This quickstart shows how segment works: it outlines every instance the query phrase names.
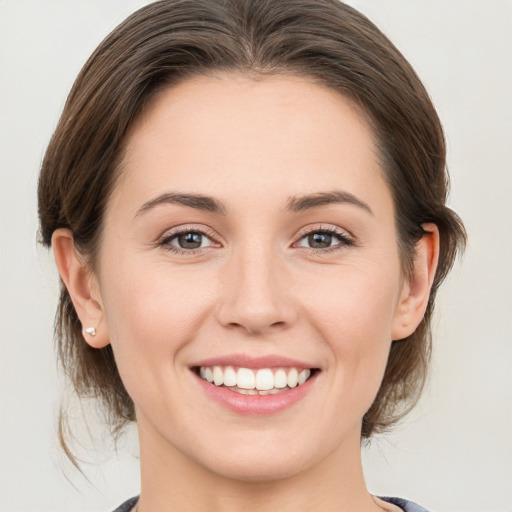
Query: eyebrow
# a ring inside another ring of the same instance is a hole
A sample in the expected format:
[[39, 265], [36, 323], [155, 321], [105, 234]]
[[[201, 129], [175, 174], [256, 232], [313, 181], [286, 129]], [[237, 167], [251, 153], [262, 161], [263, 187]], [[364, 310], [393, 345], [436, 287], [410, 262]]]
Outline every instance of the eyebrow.
[[[199, 194], [180, 193], [168, 192], [160, 195], [146, 202], [137, 210], [136, 217], [160, 205], [167, 204], [176, 204], [216, 214], [226, 215], [227, 210], [223, 203], [216, 199], [210, 196]], [[338, 190], [327, 192], [322, 192], [301, 196], [293, 196], [288, 199], [286, 209], [292, 212], [299, 212], [314, 208], [335, 204], [341, 204], [346, 203], [355, 205], [373, 215], [372, 211], [368, 204], [349, 192]]]
[[348, 203], [356, 206], [364, 210], [373, 215], [373, 212], [368, 204], [349, 192], [340, 190], [334, 190], [336, 191], [321, 192], [298, 197], [296, 196], [290, 197], [287, 203], [287, 209], [294, 212], [297, 212], [333, 204]]
[[160, 205], [167, 204], [176, 204], [204, 211], [214, 213], [225, 215], [226, 213], [226, 209], [222, 203], [213, 197], [199, 194], [177, 193], [169, 192], [161, 195], [144, 203], [137, 211], [135, 217], [140, 215]]

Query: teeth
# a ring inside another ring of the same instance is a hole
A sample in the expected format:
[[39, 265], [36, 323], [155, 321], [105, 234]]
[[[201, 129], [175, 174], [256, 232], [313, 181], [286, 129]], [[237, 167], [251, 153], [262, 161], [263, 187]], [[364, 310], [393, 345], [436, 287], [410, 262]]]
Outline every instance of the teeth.
[[303, 384], [308, 380], [311, 375], [311, 369], [303, 369], [291, 368], [286, 370], [282, 368], [275, 370], [269, 368], [265, 368], [254, 370], [247, 368], [239, 368], [236, 370], [230, 366], [223, 367], [219, 366], [212, 367], [199, 367], [199, 374], [201, 378], [217, 386], [224, 386], [242, 394], [258, 395], [274, 394], [286, 389], [290, 389]]
[[311, 372], [309, 369], [305, 369], [300, 372], [298, 376], [298, 385], [300, 385], [304, 384], [311, 374]]
[[221, 386], [224, 382], [224, 374], [222, 370], [219, 366], [215, 366], [213, 369], [213, 381], [216, 386]]
[[256, 389], [262, 391], [269, 390], [274, 388], [274, 375], [270, 369], [259, 369], [256, 374]]
[[293, 368], [288, 372], [287, 381], [287, 383], [290, 388], [295, 388], [298, 384], [298, 373], [297, 369]]
[[275, 388], [280, 389], [285, 388], [287, 385], [287, 376], [286, 372], [282, 369], [279, 369], [276, 373], [274, 377], [275, 384], [274, 385]]
[[239, 368], [237, 375], [237, 387], [250, 390], [255, 388], [255, 376], [252, 370], [245, 368]]
[[227, 367], [224, 372], [224, 385], [228, 387], [237, 385], [237, 374], [232, 367]]

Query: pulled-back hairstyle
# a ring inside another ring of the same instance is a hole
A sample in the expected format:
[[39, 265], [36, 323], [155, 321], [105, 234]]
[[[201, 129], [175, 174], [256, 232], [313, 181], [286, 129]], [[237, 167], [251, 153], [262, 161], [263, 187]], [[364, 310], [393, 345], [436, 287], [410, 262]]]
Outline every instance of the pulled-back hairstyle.
[[[459, 219], [446, 205], [448, 181], [445, 165], [445, 143], [440, 121], [424, 87], [405, 58], [374, 24], [354, 9], [336, 0], [162, 0], [142, 8], [130, 16], [101, 43], [82, 69], [73, 86], [43, 161], [38, 190], [40, 226], [43, 244], [50, 246], [53, 232], [59, 228], [69, 228], [77, 248], [94, 269], [105, 209], [118, 175], [126, 132], [143, 108], [158, 91], [191, 77], [223, 71], [231, 71], [257, 77], [286, 73], [306, 77], [339, 92], [359, 106], [370, 122], [384, 173], [393, 195], [400, 253], [404, 272], [410, 271], [415, 245], [423, 233], [422, 223], [436, 223], [440, 233], [440, 258], [425, 316], [416, 331], [406, 339], [393, 341], [382, 385], [375, 400], [363, 419], [362, 437], [366, 438], [391, 426], [415, 405], [424, 384], [430, 353], [430, 325], [436, 290], [452, 265], [458, 250], [464, 245], [465, 231]], [[55, 332], [60, 360], [78, 395], [102, 400], [112, 431], [117, 434], [127, 422], [135, 419], [134, 406], [121, 381], [110, 345], [101, 349], [91, 348], [83, 339], [80, 322], [66, 288], [62, 283]]]

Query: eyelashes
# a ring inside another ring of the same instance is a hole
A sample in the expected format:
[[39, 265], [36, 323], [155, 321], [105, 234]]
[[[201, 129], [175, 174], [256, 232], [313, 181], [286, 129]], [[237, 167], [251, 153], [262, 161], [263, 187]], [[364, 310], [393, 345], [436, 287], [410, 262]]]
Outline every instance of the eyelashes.
[[345, 247], [352, 246], [354, 243], [353, 239], [346, 232], [330, 227], [328, 228], [316, 228], [301, 234], [299, 240], [293, 245], [297, 247], [303, 247], [307, 249], [311, 249], [316, 251], [329, 252]]
[[[196, 255], [204, 252], [210, 248], [221, 248], [222, 244], [218, 240], [213, 230], [204, 227], [190, 226], [183, 226], [166, 233], [160, 240], [157, 245], [163, 247], [169, 251], [181, 255]], [[354, 245], [354, 238], [341, 228], [317, 226], [301, 231], [297, 236], [299, 238], [291, 246], [297, 248], [316, 254], [324, 254], [343, 249]]]
[[166, 233], [158, 243], [158, 245], [164, 247], [169, 251], [177, 254], [190, 255], [194, 255], [199, 253], [210, 247], [223, 247], [220, 243], [216, 241], [215, 233], [210, 228], [200, 227], [185, 226]]

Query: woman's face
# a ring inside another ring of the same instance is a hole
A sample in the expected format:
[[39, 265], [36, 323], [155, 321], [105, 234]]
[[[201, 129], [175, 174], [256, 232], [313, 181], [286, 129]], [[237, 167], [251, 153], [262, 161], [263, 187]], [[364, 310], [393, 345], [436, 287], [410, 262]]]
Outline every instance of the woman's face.
[[283, 478], [334, 460], [346, 459], [359, 450], [361, 421], [379, 389], [391, 342], [401, 328], [400, 302], [405, 290], [397, 247], [392, 197], [379, 165], [370, 129], [358, 109], [337, 93], [297, 77], [281, 76], [256, 80], [233, 74], [196, 78], [161, 93], [137, 120], [128, 135], [123, 170], [107, 208], [96, 276], [105, 330], [112, 345], [122, 379], [136, 406], [143, 456], [172, 461], [180, 459], [209, 472], [244, 480]]

